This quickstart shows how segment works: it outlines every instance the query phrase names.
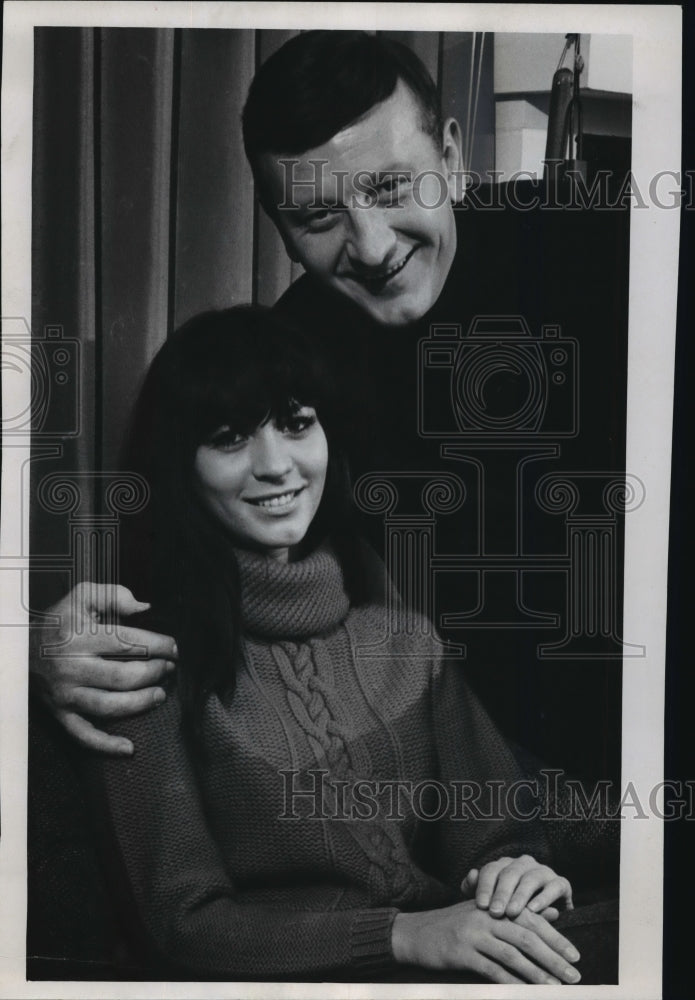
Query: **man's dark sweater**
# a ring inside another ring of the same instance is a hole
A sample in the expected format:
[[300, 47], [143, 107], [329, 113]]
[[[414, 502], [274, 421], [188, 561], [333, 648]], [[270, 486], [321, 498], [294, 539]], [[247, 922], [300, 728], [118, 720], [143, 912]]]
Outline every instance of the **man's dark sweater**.
[[[395, 482], [403, 501], [398, 513], [421, 514], [420, 495], [428, 474], [444, 471], [461, 479], [466, 497], [455, 513], [435, 516], [434, 549], [442, 555], [561, 555], [567, 543], [565, 517], [540, 509], [534, 488], [544, 475], [583, 474], [585, 483], [624, 473], [629, 237], [629, 213], [624, 209], [537, 208], [525, 212], [489, 192], [478, 198], [499, 208], [456, 208], [457, 253], [441, 296], [423, 320], [403, 328], [380, 327], [353, 304], [305, 275], [293, 285], [275, 307], [300, 327], [314, 331], [337, 364], [357, 443], [352, 456], [353, 476], [374, 472], [416, 474]], [[526, 570], [513, 578], [487, 575], [484, 599], [491, 618], [505, 616], [512, 600], [521, 608], [519, 627], [446, 626], [441, 615], [472, 613], [483, 598], [478, 572], [450, 571], [436, 575], [433, 613], [438, 630], [454, 642], [465, 643], [473, 685], [507, 734], [545, 759], [589, 778], [618, 778], [620, 757], [621, 658], [561, 659], [538, 655], [538, 646], [558, 641], [568, 621], [567, 578], [560, 572]], [[435, 369], [423, 364], [421, 341], [430, 341], [433, 327], [453, 324], [465, 337], [475, 317], [523, 316], [531, 335], [498, 341], [512, 363], [499, 362], [483, 381], [477, 414], [488, 408], [493, 432], [505, 415], [510, 415], [510, 434], [492, 433], [484, 427], [458, 433], [452, 411], [461, 379], [451, 365]], [[531, 390], [527, 366], [514, 364], [514, 351], [530, 345], [546, 366], [546, 387], [535, 429], [513, 417], [523, 413]], [[577, 342], [571, 359], [561, 366], [564, 383], [556, 384], [551, 342], [542, 339], [542, 326], [559, 326], [560, 341]], [[363, 513], [359, 526], [374, 548], [384, 556], [384, 513]], [[618, 631], [621, 602], [620, 581], [607, 582], [615, 603]], [[615, 566], [621, 566], [621, 521], [617, 518]], [[521, 202], [543, 194], [542, 189], [519, 190], [515, 193]], [[588, 493], [587, 514], [606, 515]], [[525, 609], [558, 619], [559, 625], [525, 613]], [[448, 436], [422, 433], [440, 427], [449, 430]], [[519, 586], [511, 598], [504, 586]]]

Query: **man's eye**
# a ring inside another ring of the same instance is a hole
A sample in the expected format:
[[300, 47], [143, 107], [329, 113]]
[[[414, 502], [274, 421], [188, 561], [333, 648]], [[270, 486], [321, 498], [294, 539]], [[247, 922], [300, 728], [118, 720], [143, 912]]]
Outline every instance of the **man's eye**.
[[388, 174], [381, 177], [378, 187], [380, 201], [388, 203], [397, 204], [397, 200], [406, 192], [410, 178], [408, 174]]
[[340, 213], [338, 209], [317, 209], [317, 210], [306, 214], [303, 219], [304, 226], [310, 230], [323, 230], [329, 228], [338, 220]]

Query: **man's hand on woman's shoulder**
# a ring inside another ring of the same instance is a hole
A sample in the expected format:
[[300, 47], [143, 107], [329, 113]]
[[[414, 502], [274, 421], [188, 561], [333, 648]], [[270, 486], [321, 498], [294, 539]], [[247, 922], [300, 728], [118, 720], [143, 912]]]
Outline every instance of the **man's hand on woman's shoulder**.
[[135, 599], [130, 590], [119, 585], [82, 583], [73, 588], [63, 599], [48, 609], [47, 614], [55, 617], [55, 623], [44, 627], [32, 626], [30, 633], [30, 671], [32, 688], [70, 735], [86, 748], [112, 754], [132, 754], [134, 747], [129, 739], [102, 731], [98, 726], [99, 720], [111, 720], [145, 712], [165, 699], [165, 691], [157, 685], [175, 668], [176, 646], [171, 637], [119, 624], [119, 620], [148, 609], [149, 605]]

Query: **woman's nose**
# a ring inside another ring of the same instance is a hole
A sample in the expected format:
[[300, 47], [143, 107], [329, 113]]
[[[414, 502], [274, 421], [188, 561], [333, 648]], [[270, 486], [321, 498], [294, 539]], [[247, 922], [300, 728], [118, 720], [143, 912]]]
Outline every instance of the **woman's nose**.
[[369, 270], [374, 271], [386, 269], [392, 264], [391, 258], [396, 249], [397, 239], [386, 214], [388, 210], [380, 206], [365, 205], [364, 207], [354, 207], [350, 213], [350, 227], [345, 247], [351, 265], [357, 270]]
[[285, 435], [272, 425], [268, 424], [258, 429], [253, 442], [253, 473], [257, 479], [281, 479], [288, 474], [292, 467], [293, 461], [290, 447]]

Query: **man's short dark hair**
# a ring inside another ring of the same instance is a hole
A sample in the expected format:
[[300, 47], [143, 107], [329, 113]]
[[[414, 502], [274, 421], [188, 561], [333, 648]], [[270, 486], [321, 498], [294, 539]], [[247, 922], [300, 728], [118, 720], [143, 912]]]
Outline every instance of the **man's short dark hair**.
[[439, 96], [436, 87], [423, 63], [407, 46], [388, 38], [359, 31], [314, 30], [301, 33], [287, 42], [261, 66], [251, 84], [242, 119], [246, 154], [258, 183], [258, 157], [263, 153], [302, 153], [323, 144], [372, 108], [392, 95], [400, 79], [407, 85], [420, 106], [423, 131], [440, 144], [443, 132]]

